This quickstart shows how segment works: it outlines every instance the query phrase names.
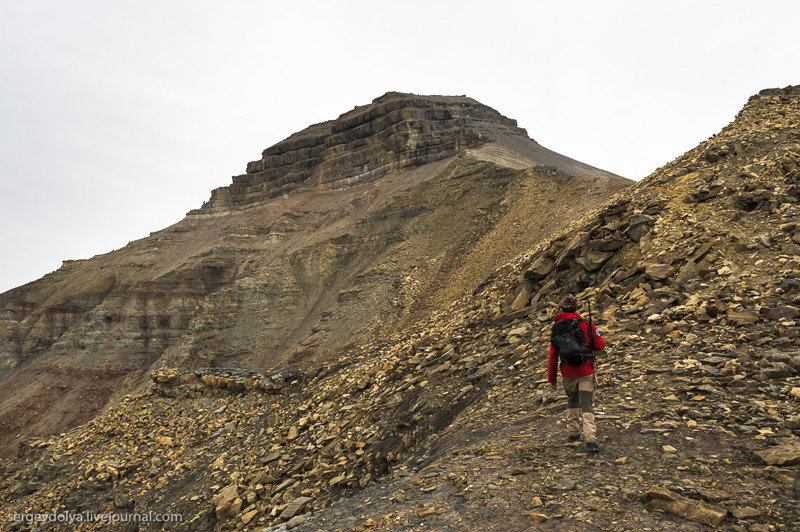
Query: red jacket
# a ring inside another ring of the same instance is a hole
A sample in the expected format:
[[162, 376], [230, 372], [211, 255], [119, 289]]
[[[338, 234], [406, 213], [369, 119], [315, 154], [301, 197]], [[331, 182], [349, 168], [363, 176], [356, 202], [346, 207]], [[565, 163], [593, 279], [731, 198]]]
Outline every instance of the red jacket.
[[[590, 375], [595, 373], [593, 360], [589, 360], [580, 366], [573, 366], [566, 364], [561, 364], [561, 371], [562, 377], [578, 377]], [[556, 370], [559, 362], [559, 358], [551, 343], [549, 350], [548, 375], [548, 381], [554, 385], [557, 379]], [[594, 351], [601, 351], [605, 348], [606, 344], [605, 340], [599, 335], [595, 326], [593, 324], [593, 347]], [[570, 318], [581, 318], [579, 314], [565, 312], [560, 314], [554, 318], [554, 322]], [[588, 324], [584, 321], [580, 321], [579, 326], [586, 336], [587, 344], [589, 340], [588, 331]]]

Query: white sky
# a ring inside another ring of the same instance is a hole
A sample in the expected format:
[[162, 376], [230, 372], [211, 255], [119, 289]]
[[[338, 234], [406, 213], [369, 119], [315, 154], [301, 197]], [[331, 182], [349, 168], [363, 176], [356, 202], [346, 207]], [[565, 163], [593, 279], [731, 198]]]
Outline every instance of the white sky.
[[782, 1], [479, 1], [299, 1], [1, 0], [0, 15], [0, 293], [59, 268], [63, 259], [86, 258], [115, 249], [174, 223], [209, 198], [211, 189], [226, 185], [266, 148], [309, 125], [334, 118], [389, 91], [470, 96], [518, 121], [542, 146], [637, 181], [728, 125], [750, 96], [763, 88], [800, 84], [799, 1]]

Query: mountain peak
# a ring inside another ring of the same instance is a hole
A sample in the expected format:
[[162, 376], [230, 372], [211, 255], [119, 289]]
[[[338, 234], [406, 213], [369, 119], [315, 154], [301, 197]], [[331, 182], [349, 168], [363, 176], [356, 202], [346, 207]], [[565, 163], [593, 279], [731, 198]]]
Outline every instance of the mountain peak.
[[465, 96], [423, 96], [389, 91], [368, 105], [357, 107], [333, 120], [313, 125], [264, 150], [260, 159], [249, 163], [245, 174], [234, 177], [231, 185], [214, 190], [212, 196], [200, 212], [245, 205], [281, 195], [306, 184], [335, 188], [373, 180], [391, 171], [421, 165], [454, 156], [468, 148], [477, 148], [508, 135], [532, 142], [516, 123], [493, 109]]

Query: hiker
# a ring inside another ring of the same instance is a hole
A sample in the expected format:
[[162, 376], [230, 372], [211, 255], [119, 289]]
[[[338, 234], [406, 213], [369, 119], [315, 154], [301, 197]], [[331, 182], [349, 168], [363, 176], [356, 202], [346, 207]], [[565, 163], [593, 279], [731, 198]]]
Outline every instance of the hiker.
[[[560, 303], [560, 313], [555, 317], [549, 352], [548, 380], [553, 390], [557, 389], [556, 366], [560, 359], [561, 374], [567, 398], [567, 433], [569, 442], [578, 442], [581, 438], [581, 419], [583, 427], [583, 437], [589, 452], [598, 452], [593, 402], [596, 380], [594, 361], [588, 346], [589, 338], [589, 325], [577, 312], [577, 299], [571, 294], [567, 294]], [[606, 343], [592, 324], [592, 352], [604, 350]], [[554, 343], [562, 347], [561, 352], [557, 352]], [[568, 352], [577, 350], [578, 354]]]

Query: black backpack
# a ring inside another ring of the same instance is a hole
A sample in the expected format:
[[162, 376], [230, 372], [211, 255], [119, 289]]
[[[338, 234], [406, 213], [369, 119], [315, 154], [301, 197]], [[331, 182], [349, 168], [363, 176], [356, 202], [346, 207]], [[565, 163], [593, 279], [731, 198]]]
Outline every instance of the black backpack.
[[568, 318], [555, 322], [552, 329], [550, 341], [559, 357], [562, 362], [572, 366], [580, 366], [593, 357], [588, 347], [584, 333], [580, 328], [579, 323], [585, 320], [578, 318]]

